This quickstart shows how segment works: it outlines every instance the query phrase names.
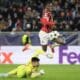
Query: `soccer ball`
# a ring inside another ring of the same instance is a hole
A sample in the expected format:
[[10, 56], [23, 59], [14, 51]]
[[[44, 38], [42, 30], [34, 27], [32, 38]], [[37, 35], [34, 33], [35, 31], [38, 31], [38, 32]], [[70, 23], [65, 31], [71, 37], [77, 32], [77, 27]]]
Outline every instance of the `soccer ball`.
[[50, 40], [53, 40], [59, 37], [60, 35], [61, 34], [57, 31], [53, 31], [48, 35], [50, 36]]
[[53, 58], [53, 54], [48, 53], [46, 56], [51, 59]]

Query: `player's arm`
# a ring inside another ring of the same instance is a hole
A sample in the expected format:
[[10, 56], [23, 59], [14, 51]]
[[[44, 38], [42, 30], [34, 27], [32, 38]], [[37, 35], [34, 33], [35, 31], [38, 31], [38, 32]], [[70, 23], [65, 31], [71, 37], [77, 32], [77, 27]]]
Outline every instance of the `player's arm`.
[[39, 77], [45, 74], [44, 70], [39, 70], [41, 71], [34, 72], [31, 74], [31, 78], [34, 78]]
[[52, 25], [56, 25], [55, 24], [53, 21], [49, 21], [45, 18], [41, 18], [41, 20], [40, 20], [43, 25], [50, 25], [48, 26]]
[[22, 41], [23, 45], [25, 45], [23, 49], [21, 50], [23, 51], [27, 50], [29, 47], [31, 43], [31, 41], [29, 37], [29, 36], [24, 34], [22, 37]]

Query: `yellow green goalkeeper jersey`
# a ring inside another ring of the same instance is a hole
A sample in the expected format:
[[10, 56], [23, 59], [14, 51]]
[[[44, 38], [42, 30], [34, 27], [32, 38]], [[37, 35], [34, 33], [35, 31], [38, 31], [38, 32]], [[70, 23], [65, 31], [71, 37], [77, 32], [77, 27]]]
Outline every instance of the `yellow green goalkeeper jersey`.
[[29, 63], [25, 65], [21, 65], [7, 73], [10, 75], [15, 75], [16, 73], [17, 77], [24, 77], [25, 75], [28, 76], [32, 74], [30, 73], [36, 72], [38, 69], [38, 67], [33, 67], [31, 62], [29, 62]]
[[36, 72], [38, 69], [38, 67], [33, 67], [31, 62], [27, 63], [29, 64], [26, 64], [25, 70], [26, 70], [27, 75], [31, 74], [32, 72]]

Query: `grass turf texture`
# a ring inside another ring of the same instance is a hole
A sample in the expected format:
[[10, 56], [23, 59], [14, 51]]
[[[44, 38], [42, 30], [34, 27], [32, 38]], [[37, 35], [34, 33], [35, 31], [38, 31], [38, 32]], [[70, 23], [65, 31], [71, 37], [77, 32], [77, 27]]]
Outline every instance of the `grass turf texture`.
[[[41, 68], [45, 70], [45, 75], [41, 76], [43, 77], [33, 79], [27, 78], [22, 78], [22, 79], [15, 77], [10, 77], [4, 78], [6, 77], [0, 77], [0, 80], [80, 80], [80, 65], [42, 65]], [[0, 65], [0, 73], [4, 73], [9, 71], [17, 67], [19, 65]]]

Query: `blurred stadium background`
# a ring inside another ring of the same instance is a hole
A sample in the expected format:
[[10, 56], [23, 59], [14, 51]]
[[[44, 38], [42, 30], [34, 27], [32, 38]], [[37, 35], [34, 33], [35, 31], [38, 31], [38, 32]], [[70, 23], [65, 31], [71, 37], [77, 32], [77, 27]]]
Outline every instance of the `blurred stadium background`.
[[[63, 64], [62, 65], [57, 63], [53, 61], [53, 63], [49, 65], [44, 65], [40, 66], [45, 70], [46, 74], [42, 78], [38, 79], [34, 79], [37, 80], [72, 80], [80, 80], [80, 75], [79, 77], [80, 71], [80, 31], [80, 0], [0, 0], [0, 73], [9, 71], [10, 70], [14, 68], [19, 65], [15, 65], [16, 62], [14, 62], [16, 57], [15, 53], [13, 53], [14, 57], [13, 58], [11, 57], [12, 61], [13, 59], [13, 64], [11, 64], [7, 61], [4, 62], [4, 61], [6, 57], [3, 56], [4, 52], [8, 54], [9, 51], [10, 53], [13, 47], [23, 46], [21, 41], [22, 35], [26, 33], [27, 31], [30, 32], [30, 38], [33, 46], [40, 46], [39, 37], [38, 38], [38, 33], [41, 27], [40, 20], [44, 7], [47, 3], [49, 4], [53, 14], [53, 19], [57, 22], [56, 27], [57, 27], [56, 30], [60, 31], [61, 35], [62, 33], [66, 41], [66, 46], [70, 47], [66, 52], [71, 55], [71, 52], [75, 53], [71, 56], [68, 58], [72, 58], [70, 59], [64, 58], [63, 60]], [[14, 80], [14, 78], [0, 78], [0, 80]], [[74, 65], [72, 65], [69, 63], [69, 60], [73, 62], [74, 62]], [[67, 62], [69, 65], [66, 65], [65, 59], [66, 60], [68, 60], [68, 62]], [[15, 78], [15, 80], [18, 80], [18, 78]], [[20, 49], [19, 51], [20, 53], [21, 48], [18, 49]], [[54, 58], [55, 60], [55, 55], [54, 54]], [[48, 64], [45, 60], [45, 64], [47, 63]], [[27, 80], [25, 79], [20, 79], [23, 80]], [[19, 54], [17, 49], [17, 53]], [[54, 63], [56, 64], [58, 65], [54, 65]], [[23, 52], [24, 57], [25, 55]], [[70, 60], [72, 59], [73, 56], [73, 60]], [[8, 46], [9, 48], [9, 49], [7, 48]], [[56, 51], [55, 54], [57, 54]], [[56, 57], [58, 58], [60, 56]], [[22, 51], [20, 54], [21, 55]], [[10, 48], [10, 52], [9, 50]], [[18, 57], [20, 59], [22, 56], [20, 58]], [[23, 63], [22, 61], [21, 63]], [[57, 60], [59, 59], [56, 59]], [[77, 64], [79, 65], [76, 65]]]

